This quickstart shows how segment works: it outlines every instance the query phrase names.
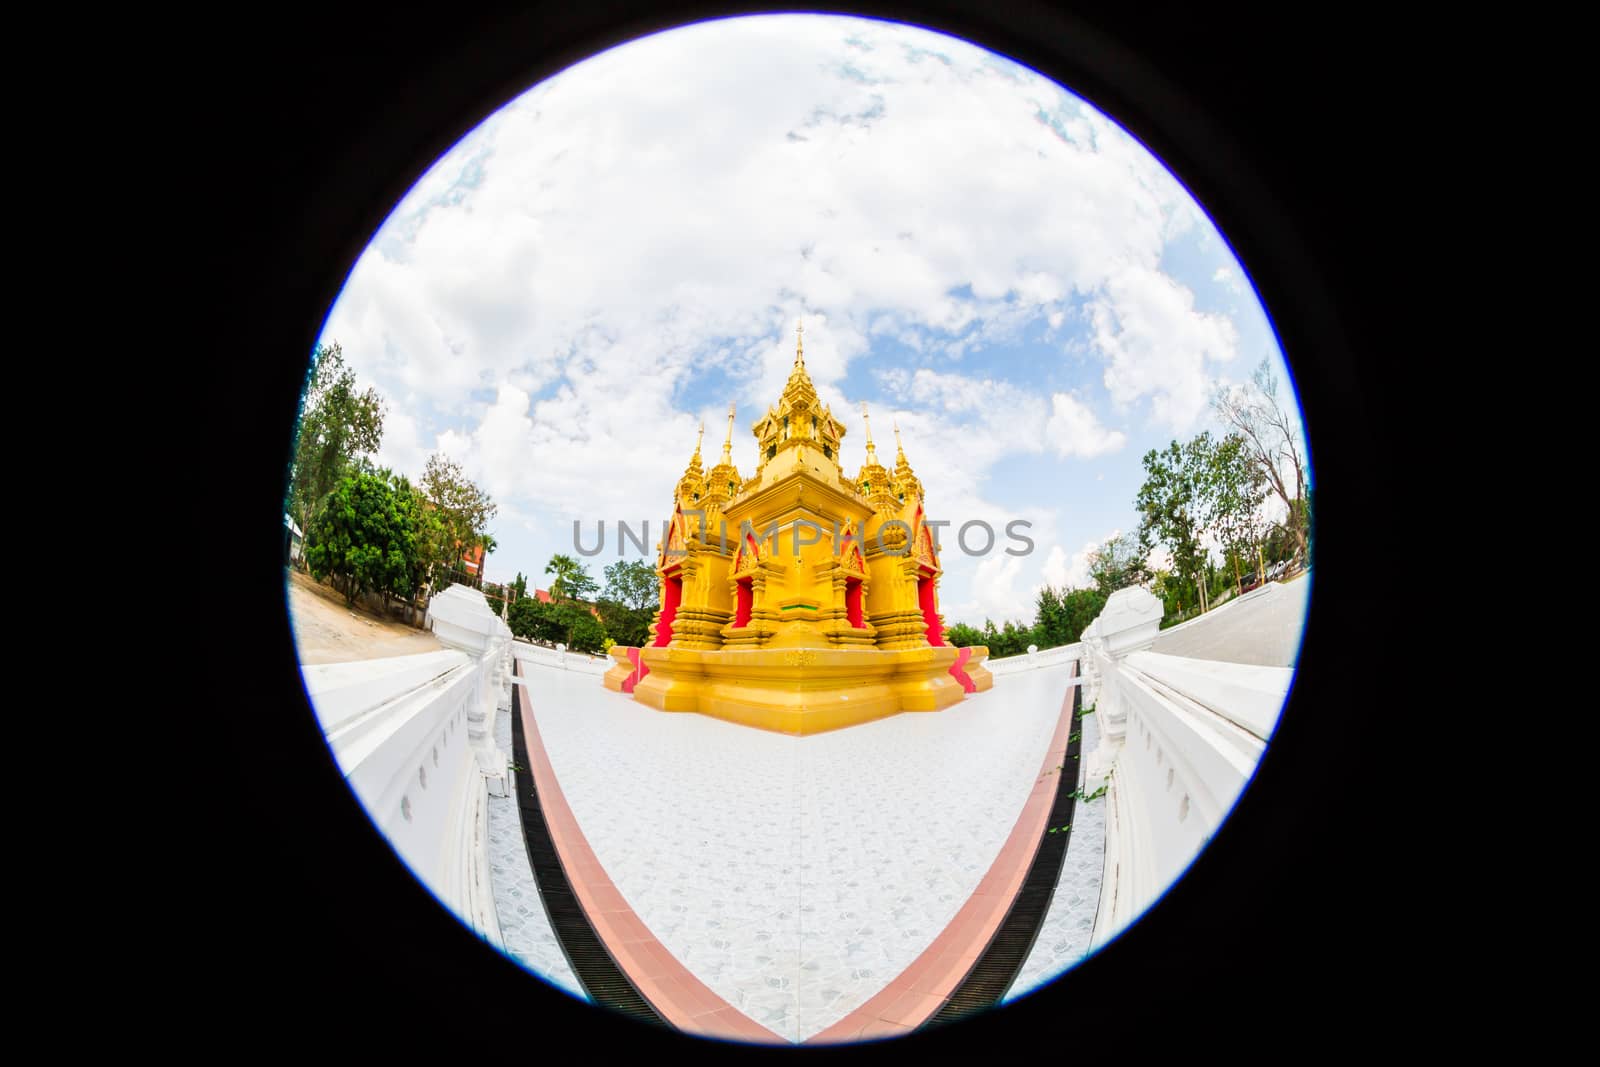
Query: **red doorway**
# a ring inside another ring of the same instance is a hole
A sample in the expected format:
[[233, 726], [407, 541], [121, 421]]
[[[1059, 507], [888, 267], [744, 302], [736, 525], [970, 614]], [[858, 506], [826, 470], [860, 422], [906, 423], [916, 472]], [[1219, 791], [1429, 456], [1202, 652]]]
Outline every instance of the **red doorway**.
[[653, 647], [663, 647], [669, 644], [672, 636], [673, 621], [682, 598], [682, 578], [677, 576], [669, 576], [664, 579], [664, 596], [659, 625]]
[[749, 625], [753, 608], [753, 590], [752, 581], [749, 577], [737, 580], [736, 612], [733, 626], [742, 627]]
[[918, 585], [919, 602], [926, 626], [927, 639], [930, 645], [943, 646], [947, 643], [942, 638], [942, 628], [936, 609], [934, 576], [930, 573], [925, 573], [919, 578]]

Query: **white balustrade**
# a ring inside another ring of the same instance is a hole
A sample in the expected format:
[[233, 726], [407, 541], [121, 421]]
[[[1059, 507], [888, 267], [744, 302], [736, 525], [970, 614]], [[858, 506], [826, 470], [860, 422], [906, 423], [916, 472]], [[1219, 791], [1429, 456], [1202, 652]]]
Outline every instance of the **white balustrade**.
[[985, 660], [983, 665], [996, 675], [1003, 675], [1027, 670], [1040, 669], [1061, 665], [1079, 658], [1082, 645], [1075, 643], [1070, 645], [1047, 649], [1032, 651], [1019, 655]]
[[609, 655], [580, 653], [548, 648], [517, 640], [512, 646], [512, 655], [523, 663], [602, 676], [610, 669], [614, 662]]
[[487, 857], [487, 795], [507, 793], [507, 759], [493, 743], [494, 715], [507, 703], [511, 634], [477, 590], [456, 585], [431, 599], [427, 621], [447, 650], [392, 658], [302, 667], [304, 683], [329, 745], [346, 779], [374, 822], [418, 879], [461, 919], [498, 948], [501, 944]]
[[1088, 758], [1084, 788], [1092, 794], [1105, 785], [1107, 809], [1105, 869], [1093, 939], [1094, 948], [1112, 938], [1151, 905], [1183, 872], [1214, 833], [1253, 774], [1276, 722], [1293, 677], [1293, 669], [1192, 659], [1149, 652], [1159, 628], [1161, 602], [1141, 588], [1115, 592], [1101, 616], [1083, 633], [1086, 708], [1092, 705], [1099, 720], [1100, 742]]

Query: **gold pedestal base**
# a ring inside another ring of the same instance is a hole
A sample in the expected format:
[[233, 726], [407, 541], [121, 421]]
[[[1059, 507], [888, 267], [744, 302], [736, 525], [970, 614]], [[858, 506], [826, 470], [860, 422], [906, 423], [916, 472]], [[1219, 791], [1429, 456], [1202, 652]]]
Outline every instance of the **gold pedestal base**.
[[649, 672], [633, 686], [634, 698], [658, 710], [695, 712], [727, 721], [791, 735], [808, 735], [864, 723], [906, 711], [938, 711], [964, 699], [964, 689], [950, 671], [959, 651], [951, 646], [896, 649], [805, 648], [700, 650], [665, 647], [641, 649], [640, 659]]

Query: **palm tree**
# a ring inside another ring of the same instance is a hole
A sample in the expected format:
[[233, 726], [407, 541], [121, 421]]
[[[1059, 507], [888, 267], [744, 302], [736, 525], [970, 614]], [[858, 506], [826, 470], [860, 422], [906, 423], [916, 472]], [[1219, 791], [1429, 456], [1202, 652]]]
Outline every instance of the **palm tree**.
[[595, 591], [597, 587], [595, 580], [589, 576], [584, 566], [575, 559], [567, 555], [557, 554], [551, 559], [544, 573], [556, 575], [550, 590], [553, 599], [578, 599]]

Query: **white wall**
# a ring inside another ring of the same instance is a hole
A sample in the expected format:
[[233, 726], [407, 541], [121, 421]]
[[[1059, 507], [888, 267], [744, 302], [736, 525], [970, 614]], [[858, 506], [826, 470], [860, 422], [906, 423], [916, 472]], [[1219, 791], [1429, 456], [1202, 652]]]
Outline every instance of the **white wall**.
[[348, 783], [380, 831], [420, 881], [455, 914], [498, 948], [501, 943], [487, 861], [487, 793], [506, 793], [507, 760], [492, 743], [494, 718], [508, 703], [507, 669], [510, 635], [478, 593], [458, 586], [435, 598], [429, 612], [435, 634], [451, 649], [384, 659], [301, 667], [306, 689], [330, 747]]
[[1149, 652], [1159, 625], [1160, 603], [1142, 590], [1120, 590], [1085, 635], [1086, 706], [1092, 701], [1100, 719], [1101, 741], [1088, 758], [1086, 790], [1107, 786], [1106, 866], [1093, 940], [1097, 948], [1138, 918], [1185, 870], [1220, 825], [1253, 774], [1273, 730], [1293, 677], [1293, 669], [1198, 660]]

